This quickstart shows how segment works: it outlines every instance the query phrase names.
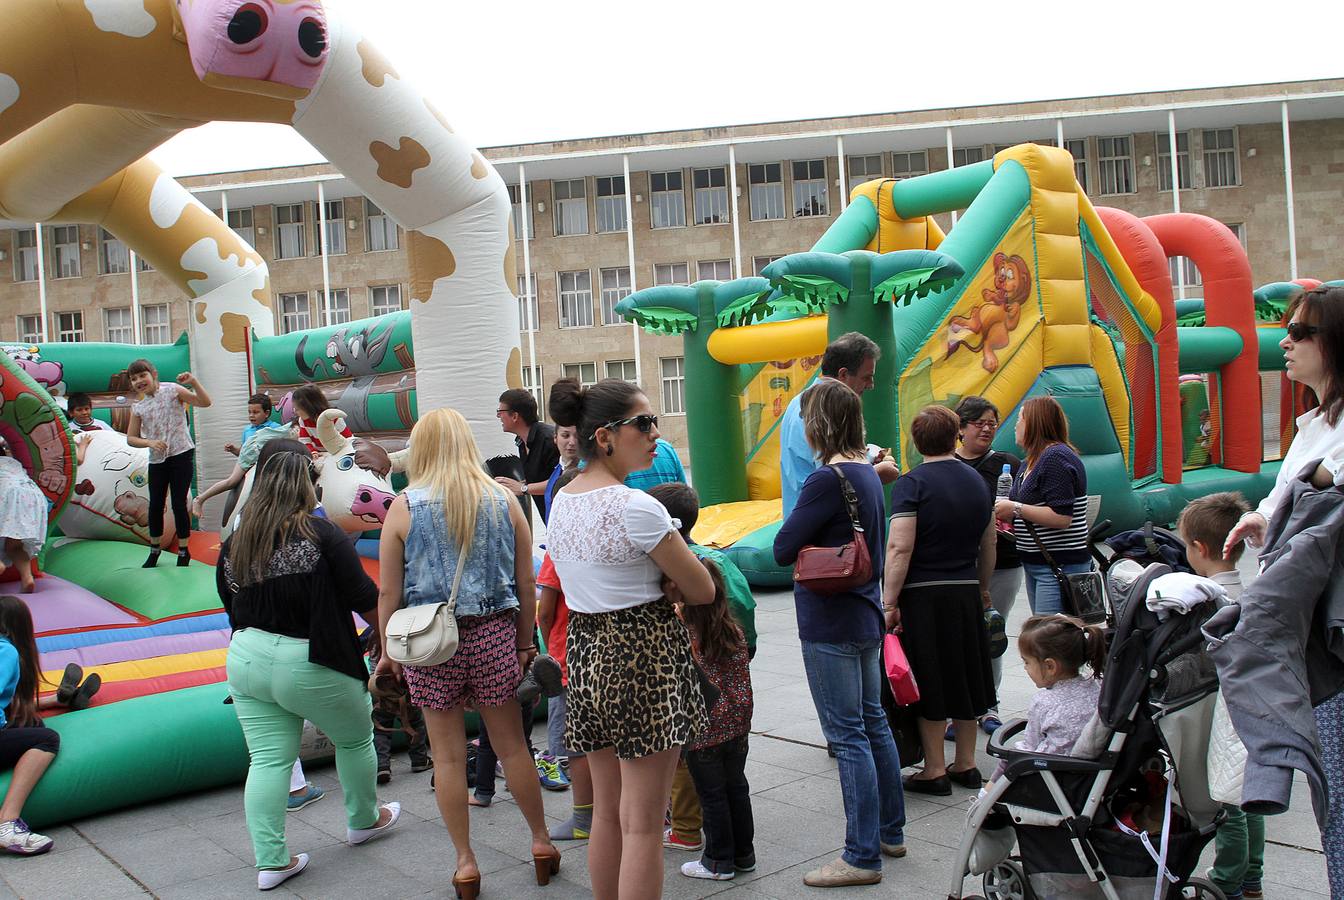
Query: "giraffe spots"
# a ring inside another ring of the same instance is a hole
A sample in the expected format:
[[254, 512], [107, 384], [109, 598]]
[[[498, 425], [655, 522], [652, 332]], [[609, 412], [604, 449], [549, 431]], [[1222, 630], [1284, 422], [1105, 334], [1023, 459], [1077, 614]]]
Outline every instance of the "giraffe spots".
[[509, 389], [523, 388], [521, 354], [519, 347], [512, 347], [506, 365], [505, 381]]
[[510, 212], [506, 234], [507, 243], [503, 263], [503, 274], [506, 287], [511, 295], [515, 295], [518, 274], [515, 251], [514, 230], [512, 212]]
[[207, 323], [206, 311], [207, 309], [207, 304], [203, 302], [195, 304], [195, 316], [197, 323], [203, 325]]
[[143, 38], [152, 33], [156, 26], [155, 18], [146, 10], [142, 0], [84, 0], [84, 6], [92, 16], [95, 26], [101, 31], [118, 34], [133, 38]]
[[485, 179], [489, 173], [489, 168], [484, 158], [477, 154], [473, 154], [470, 172], [473, 177], [478, 180]]
[[19, 85], [14, 78], [4, 73], [0, 73], [0, 114], [17, 102], [20, 95]]
[[400, 80], [400, 76], [395, 69], [375, 46], [365, 38], [357, 44], [357, 51], [362, 62], [362, 74], [365, 81], [375, 88], [381, 88], [388, 77]]
[[411, 265], [411, 297], [423, 303], [428, 301], [433, 291], [435, 282], [440, 278], [451, 276], [456, 270], [456, 260], [450, 248], [439, 239], [419, 231], [408, 231], [408, 247]]
[[[230, 312], [225, 312], [220, 317], [220, 325], [222, 332], [220, 342], [225, 351], [231, 353], [242, 353], [247, 349], [249, 332], [251, 327], [251, 321], [245, 316]], [[204, 303], [199, 306], [204, 307]]]
[[453, 133], [453, 129], [447, 119], [428, 99], [424, 99], [423, 102], [429, 112], [442, 126], [446, 130], [450, 133]]
[[378, 164], [377, 175], [381, 180], [405, 189], [410, 189], [414, 172], [429, 165], [431, 160], [430, 154], [421, 143], [408, 136], [402, 136], [399, 140], [399, 145], [396, 149], [381, 141], [375, 141], [370, 144], [370, 154]]

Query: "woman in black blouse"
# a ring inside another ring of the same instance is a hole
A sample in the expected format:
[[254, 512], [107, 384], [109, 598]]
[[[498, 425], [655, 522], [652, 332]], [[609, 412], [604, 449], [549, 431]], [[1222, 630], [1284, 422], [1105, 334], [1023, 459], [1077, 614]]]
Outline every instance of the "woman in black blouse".
[[216, 586], [234, 632], [227, 655], [228, 684], [251, 757], [244, 798], [261, 890], [271, 889], [306, 868], [308, 854], [290, 856], [285, 839], [285, 820], [291, 768], [297, 757], [304, 718], [312, 722], [335, 744], [337, 772], [344, 792], [349, 844], [360, 844], [388, 831], [399, 818], [400, 805], [392, 802], [379, 807], [375, 792], [375, 759], [366, 668], [352, 618], [354, 611], [370, 622], [376, 622], [377, 587], [364, 571], [352, 543], [334, 524], [313, 515], [315, 470], [307, 456], [283, 451], [258, 464], [255, 484], [238, 528], [222, 546]]

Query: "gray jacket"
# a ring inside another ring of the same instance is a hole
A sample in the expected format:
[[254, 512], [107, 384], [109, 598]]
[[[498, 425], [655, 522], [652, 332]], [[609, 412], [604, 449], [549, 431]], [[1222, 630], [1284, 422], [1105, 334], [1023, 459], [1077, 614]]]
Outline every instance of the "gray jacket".
[[1244, 592], [1238, 603], [1219, 610], [1203, 627], [1233, 724], [1248, 753], [1242, 808], [1248, 812], [1272, 814], [1287, 811], [1294, 768], [1307, 774], [1318, 820], [1323, 827], [1328, 801], [1312, 707], [1344, 689], [1344, 507], [1344, 493], [1339, 488], [1313, 489], [1309, 479], [1319, 463], [1316, 459], [1293, 479], [1267, 527], [1261, 574]]

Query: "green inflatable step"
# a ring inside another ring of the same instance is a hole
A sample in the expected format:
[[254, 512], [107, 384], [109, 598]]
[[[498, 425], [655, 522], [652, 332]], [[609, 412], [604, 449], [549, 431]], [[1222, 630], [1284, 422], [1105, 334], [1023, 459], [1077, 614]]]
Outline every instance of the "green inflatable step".
[[45, 571], [76, 584], [121, 607], [151, 620], [222, 608], [215, 587], [215, 568], [195, 561], [186, 567], [178, 568], [174, 554], [164, 553], [155, 569], [142, 569], [148, 550], [145, 546], [117, 541], [69, 540], [47, 550], [45, 560]]
[[781, 519], [746, 535], [729, 547], [722, 550], [738, 567], [751, 585], [758, 587], [784, 587], [792, 584], [792, 566], [779, 566], [774, 560], [773, 545], [776, 536], [783, 523]]

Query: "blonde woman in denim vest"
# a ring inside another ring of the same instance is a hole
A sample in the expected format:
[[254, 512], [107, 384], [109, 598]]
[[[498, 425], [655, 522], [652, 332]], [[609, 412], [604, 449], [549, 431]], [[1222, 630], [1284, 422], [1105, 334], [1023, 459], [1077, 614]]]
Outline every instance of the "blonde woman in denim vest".
[[[436, 801], [458, 855], [454, 886], [457, 897], [472, 900], [481, 890], [480, 870], [471, 847], [467, 800], [464, 708], [469, 704], [481, 714], [504, 769], [507, 783], [529, 827], [538, 883], [544, 885], [559, 870], [560, 854], [549, 838], [535, 765], [525, 743], [515, 693], [523, 673], [535, 657], [535, 591], [530, 532], [519, 503], [489, 477], [466, 420], [453, 409], [437, 409], [423, 416], [412, 430], [407, 469], [409, 487], [393, 502], [382, 531], [380, 557], [379, 633], [384, 635], [391, 614], [401, 607], [448, 601], [464, 544], [468, 546], [455, 606], [459, 635], [459, 649], [448, 662], [432, 667], [405, 666], [404, 673], [413, 704], [423, 708], [436, 772]], [[388, 658], [385, 639], [378, 671], [402, 670]]]

